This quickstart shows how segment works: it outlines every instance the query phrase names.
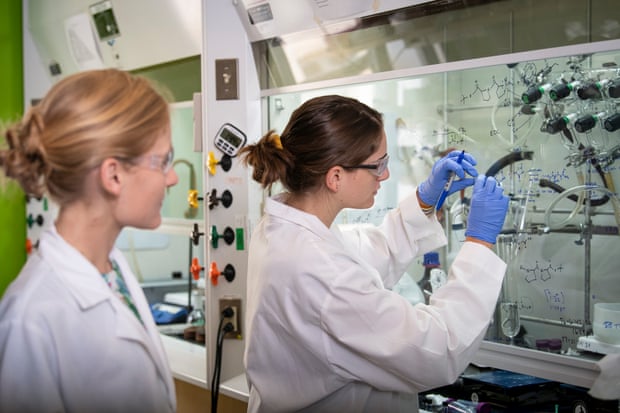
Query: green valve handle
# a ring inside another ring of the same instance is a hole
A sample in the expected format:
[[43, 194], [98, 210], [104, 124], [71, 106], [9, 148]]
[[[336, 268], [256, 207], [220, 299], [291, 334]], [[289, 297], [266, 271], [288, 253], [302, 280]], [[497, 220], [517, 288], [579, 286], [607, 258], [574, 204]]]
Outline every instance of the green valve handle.
[[211, 244], [214, 249], [218, 248], [219, 240], [221, 238], [223, 238], [227, 245], [231, 245], [235, 239], [235, 234], [234, 230], [230, 227], [226, 227], [223, 234], [218, 234], [215, 224], [211, 228]]

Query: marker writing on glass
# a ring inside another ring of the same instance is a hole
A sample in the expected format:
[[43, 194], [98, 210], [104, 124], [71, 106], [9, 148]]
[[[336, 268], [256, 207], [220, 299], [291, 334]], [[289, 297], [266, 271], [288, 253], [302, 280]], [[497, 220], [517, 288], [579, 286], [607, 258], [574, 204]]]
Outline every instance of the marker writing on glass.
[[[438, 210], [442, 207], [448, 195], [451, 188], [453, 182], [456, 176], [457, 175], [453, 172], [445, 185], [443, 190], [436, 205], [435, 209]], [[456, 162], [459, 164], [461, 164], [464, 158], [465, 150], [463, 150], [459, 155]]]

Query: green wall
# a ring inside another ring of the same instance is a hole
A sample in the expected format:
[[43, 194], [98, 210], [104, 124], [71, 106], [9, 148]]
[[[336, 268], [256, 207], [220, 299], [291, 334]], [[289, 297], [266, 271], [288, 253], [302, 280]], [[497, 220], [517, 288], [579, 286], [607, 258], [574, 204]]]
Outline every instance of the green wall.
[[[22, 0], [2, 0], [0, 4], [0, 66], [0, 90], [2, 91], [0, 99], [0, 126], [19, 118], [23, 111], [24, 103], [23, 93]], [[15, 278], [26, 259], [25, 245], [26, 235], [26, 213], [24, 192], [13, 182], [8, 182], [0, 171], [0, 295], [4, 292], [7, 285]], [[3, 136], [0, 145], [6, 145]]]

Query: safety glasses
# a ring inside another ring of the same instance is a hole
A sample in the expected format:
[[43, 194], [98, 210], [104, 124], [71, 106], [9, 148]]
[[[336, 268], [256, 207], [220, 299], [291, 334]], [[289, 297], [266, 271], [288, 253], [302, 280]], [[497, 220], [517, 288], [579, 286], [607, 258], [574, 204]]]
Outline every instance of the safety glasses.
[[124, 159], [120, 159], [122, 160], [135, 165], [142, 165], [147, 167], [153, 170], [159, 170], [166, 175], [172, 167], [174, 159], [174, 149], [172, 148], [164, 155], [145, 155], [130, 159], [126, 160]]
[[343, 166], [343, 168], [348, 169], [366, 169], [375, 175], [379, 177], [384, 174], [388, 167], [389, 160], [389, 156], [387, 153], [375, 162], [368, 164], [362, 164], [355, 166]]

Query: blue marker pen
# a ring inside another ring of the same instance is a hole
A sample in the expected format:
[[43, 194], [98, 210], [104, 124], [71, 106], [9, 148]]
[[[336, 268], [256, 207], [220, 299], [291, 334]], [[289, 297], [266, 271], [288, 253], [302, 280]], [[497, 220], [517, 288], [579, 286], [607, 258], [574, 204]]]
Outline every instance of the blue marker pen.
[[[444, 189], [440, 195], [439, 199], [436, 205], [435, 209], [438, 210], [442, 207], [448, 195], [453, 182], [457, 174], [453, 173], [452, 173], [447, 183], [445, 184]], [[456, 163], [461, 164], [464, 158], [465, 150], [463, 150], [458, 157]]]

